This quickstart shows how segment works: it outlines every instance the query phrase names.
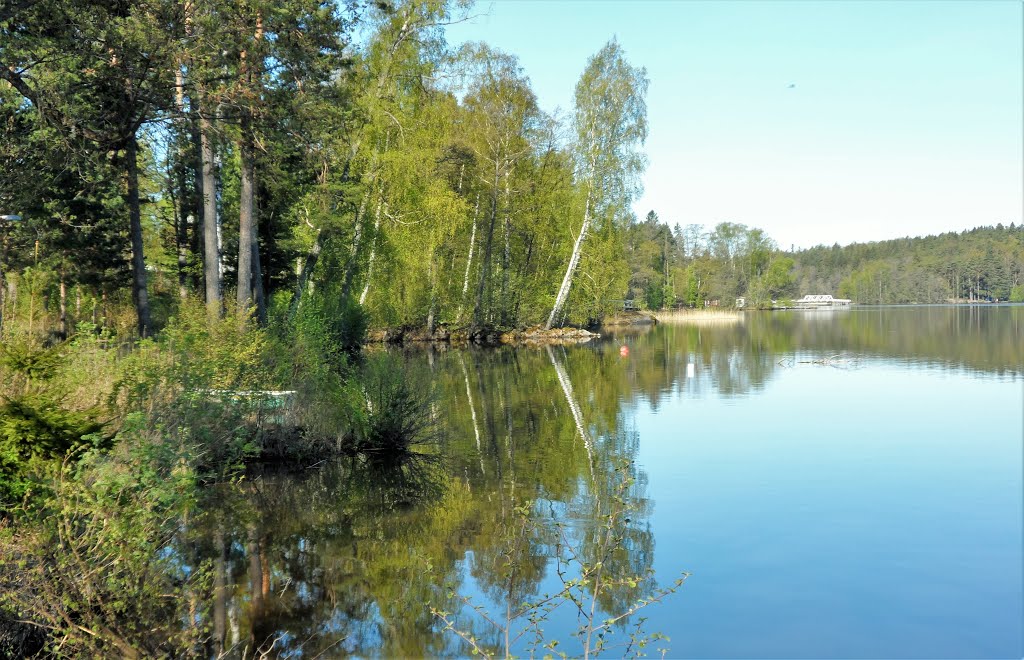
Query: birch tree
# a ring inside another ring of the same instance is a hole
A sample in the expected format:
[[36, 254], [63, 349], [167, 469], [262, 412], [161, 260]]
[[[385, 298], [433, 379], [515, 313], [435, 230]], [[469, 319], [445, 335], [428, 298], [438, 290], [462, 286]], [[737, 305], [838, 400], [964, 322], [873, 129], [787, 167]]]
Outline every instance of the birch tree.
[[485, 295], [490, 277], [495, 229], [504, 195], [504, 207], [506, 244], [502, 262], [503, 274], [507, 273], [510, 258], [507, 240], [509, 219], [508, 213], [510, 178], [517, 163], [531, 152], [531, 146], [528, 135], [539, 114], [533, 92], [515, 57], [490, 48], [482, 43], [467, 48], [463, 54], [475, 70], [466, 101], [472, 135], [470, 144], [481, 166], [478, 176], [488, 195], [487, 214], [483, 229], [482, 272], [478, 284], [473, 316], [474, 325], [482, 326], [485, 320]]
[[641, 191], [639, 177], [646, 164], [646, 156], [639, 150], [647, 136], [646, 95], [648, 80], [645, 69], [632, 67], [626, 60], [622, 47], [613, 39], [590, 59], [575, 89], [575, 111], [573, 121], [575, 131], [577, 167], [584, 196], [583, 217], [563, 279], [545, 327], [550, 330], [561, 314], [569, 294], [587, 235], [595, 221], [614, 222], [615, 218], [628, 214], [631, 201]]

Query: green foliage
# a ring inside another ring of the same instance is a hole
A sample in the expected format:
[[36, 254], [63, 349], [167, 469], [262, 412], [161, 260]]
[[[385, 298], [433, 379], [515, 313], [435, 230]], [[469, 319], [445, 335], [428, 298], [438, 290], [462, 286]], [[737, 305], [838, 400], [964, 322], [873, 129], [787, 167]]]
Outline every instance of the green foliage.
[[329, 338], [346, 353], [353, 354], [361, 348], [366, 339], [366, 335], [369, 324], [369, 318], [366, 312], [358, 302], [351, 298], [338, 299], [331, 299], [326, 306], [326, 313], [331, 322]]
[[267, 332], [256, 327], [247, 313], [233, 313], [221, 320], [211, 321], [199, 302], [185, 302], [157, 340], [144, 340], [120, 363], [120, 378], [114, 387], [111, 403], [122, 416], [133, 411], [144, 411], [149, 430], [182, 437], [195, 447], [192, 464], [214, 476], [228, 474], [240, 468], [244, 461], [259, 454], [259, 434], [263, 420], [261, 399], [249, 393], [277, 389], [265, 360]]
[[50, 348], [36, 348], [29, 344], [0, 345], [0, 375], [7, 373], [6, 387], [0, 391], [0, 506], [6, 508], [21, 500], [33, 487], [34, 473], [50, 471], [54, 463], [90, 447], [105, 447], [109, 438], [102, 433], [104, 426], [97, 407], [78, 409], [69, 406], [65, 400], [69, 392], [62, 385], [62, 376], [68, 365], [68, 346], [60, 345]]
[[49, 380], [55, 376], [57, 371], [64, 361], [66, 346], [58, 345], [48, 348], [38, 349], [27, 343], [0, 344], [0, 364], [31, 381]]
[[97, 419], [94, 411], [75, 411], [62, 408], [58, 402], [42, 394], [30, 394], [22, 397], [4, 400], [0, 405], [0, 484], [0, 503], [7, 504], [25, 494], [25, 485], [17, 475], [36, 460], [59, 459], [84, 448], [107, 445], [101, 434], [104, 425]]
[[430, 385], [404, 370], [400, 358], [384, 353], [378, 353], [368, 357], [361, 376], [365, 407], [360, 424], [354, 429], [352, 450], [376, 459], [391, 460], [408, 454], [416, 446], [436, 442], [436, 422], [431, 408], [432, 398]]
[[795, 281], [791, 273], [794, 262], [790, 257], [770, 257], [770, 263], [762, 274], [755, 277], [749, 284], [745, 295], [747, 307], [765, 309], [771, 308], [774, 301], [786, 294], [792, 292]]
[[1017, 303], [1024, 302], [1024, 284], [1019, 284], [1012, 287], [1008, 300], [1011, 302]]
[[590, 237], [580, 263], [581, 273], [576, 284], [578, 291], [570, 297], [568, 318], [572, 323], [589, 324], [597, 322], [605, 316], [621, 308], [620, 297], [629, 284], [629, 266], [621, 251], [621, 233], [611, 227], [606, 230], [595, 234]]
[[24, 512], [15, 524], [0, 530], [0, 613], [45, 630], [45, 652], [48, 657], [148, 657], [185, 654], [192, 648], [202, 631], [194, 625], [168, 626], [169, 621], [186, 622], [197, 604], [196, 589], [205, 582], [203, 567], [185, 564], [171, 549], [171, 541], [181, 530], [181, 518], [192, 500], [194, 476], [187, 468], [187, 448], [144, 435], [143, 425], [133, 421], [118, 436], [118, 451], [109, 455], [90, 451], [78, 462], [66, 462], [56, 473], [51, 492], [40, 506]]
[[963, 232], [847, 245], [820, 246], [791, 254], [796, 263], [794, 274], [800, 290], [805, 293], [822, 293], [840, 290], [855, 302], [893, 304], [1008, 299], [1024, 277], [1024, 231], [1016, 225], [1000, 226], [980, 227]]

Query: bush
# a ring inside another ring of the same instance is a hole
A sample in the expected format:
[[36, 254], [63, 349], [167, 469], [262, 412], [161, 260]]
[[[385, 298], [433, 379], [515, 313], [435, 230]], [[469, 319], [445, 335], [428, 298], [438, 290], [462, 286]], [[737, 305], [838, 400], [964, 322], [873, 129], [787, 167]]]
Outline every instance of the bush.
[[425, 445], [437, 440], [437, 429], [431, 406], [433, 399], [430, 386], [402, 368], [400, 358], [384, 353], [378, 353], [367, 360], [362, 373], [362, 388], [364, 399], [363, 414], [356, 420], [352, 449], [356, 452], [369, 456], [389, 459], [407, 455], [415, 445]]
[[255, 326], [246, 313], [230, 313], [223, 319], [211, 321], [199, 301], [184, 302], [159, 339], [140, 341], [131, 355], [121, 361], [119, 378], [111, 398], [112, 405], [123, 417], [133, 412], [143, 413], [149, 431], [183, 438], [194, 447], [193, 466], [209, 478], [223, 477], [240, 469], [246, 460], [260, 454], [259, 435], [262, 419], [258, 402], [250, 392], [277, 389], [281, 384], [273, 379], [265, 357], [268, 341], [266, 332]]
[[41, 505], [25, 512], [16, 523], [0, 528], [0, 625], [13, 620], [21, 624], [0, 635], [0, 652], [26, 653], [41, 646], [48, 657], [150, 657], [188, 654], [203, 632], [188, 624], [190, 608], [197, 607], [199, 587], [206, 577], [202, 566], [189, 566], [175, 553], [174, 540], [182, 528], [182, 518], [193, 499], [195, 478], [184, 462], [187, 447], [146, 435], [139, 417], [131, 419], [112, 454], [87, 452], [79, 463], [67, 461], [56, 473], [51, 492]]
[[96, 407], [76, 409], [67, 405], [69, 390], [63, 384], [62, 373], [68, 369], [67, 345], [40, 349], [27, 343], [0, 346], [0, 376], [4, 376], [5, 386], [0, 392], [0, 506], [7, 508], [22, 500], [32, 489], [36, 481], [30, 474], [47, 472], [47, 464], [90, 447], [107, 446], [109, 438], [103, 435], [104, 424]]

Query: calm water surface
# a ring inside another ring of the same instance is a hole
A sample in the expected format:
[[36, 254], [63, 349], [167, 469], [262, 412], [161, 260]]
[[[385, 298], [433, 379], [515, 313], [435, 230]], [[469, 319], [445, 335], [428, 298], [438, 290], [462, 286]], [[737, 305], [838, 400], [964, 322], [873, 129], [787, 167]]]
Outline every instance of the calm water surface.
[[[739, 323], [664, 326], [616, 333], [582, 347], [417, 351], [396, 354], [411, 377], [435, 384], [441, 442], [427, 451], [435, 458], [381, 469], [346, 460], [288, 475], [273, 474], [218, 490], [200, 518], [207, 531], [203, 551], [216, 562], [214, 627], [228, 648], [275, 640], [274, 653], [292, 657], [465, 655], [469, 649], [431, 615], [428, 603], [454, 613], [459, 626], [491, 645], [502, 640], [460, 597], [503, 618], [506, 605], [560, 588], [553, 560], [561, 523], [565, 538], [585, 559], [593, 557], [601, 518], [625, 471], [634, 481], [624, 494], [632, 510], [613, 569], [639, 575], [652, 568], [656, 577], [641, 586], [667, 585], [684, 570], [693, 574], [676, 594], [644, 611], [648, 629], [671, 637], [669, 657], [965, 658], [1022, 657], [1022, 438], [1024, 434], [1024, 307], [859, 308], [835, 312], [753, 313]], [[566, 606], [547, 622], [544, 633], [572, 656], [576, 618]], [[631, 594], [614, 592], [599, 602], [605, 612], [619, 612]], [[525, 528], [514, 508], [527, 502], [532, 520]]]

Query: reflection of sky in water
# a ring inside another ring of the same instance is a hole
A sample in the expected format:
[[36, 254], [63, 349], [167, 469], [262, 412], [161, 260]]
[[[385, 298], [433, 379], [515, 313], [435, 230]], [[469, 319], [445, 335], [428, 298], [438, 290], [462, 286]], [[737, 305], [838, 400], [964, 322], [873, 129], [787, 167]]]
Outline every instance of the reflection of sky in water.
[[695, 574], [670, 606], [652, 609], [650, 627], [673, 637], [673, 655], [731, 657], [1019, 657], [1022, 652], [1022, 438], [1024, 434], [1024, 389], [1019, 379], [911, 366], [895, 361], [866, 360], [853, 370], [811, 365], [776, 370], [758, 395], [739, 399], [721, 398], [708, 389], [696, 399], [686, 389], [660, 401], [656, 414], [646, 402], [637, 405], [634, 419], [643, 440], [638, 461], [649, 476], [658, 575], [685, 569]]

